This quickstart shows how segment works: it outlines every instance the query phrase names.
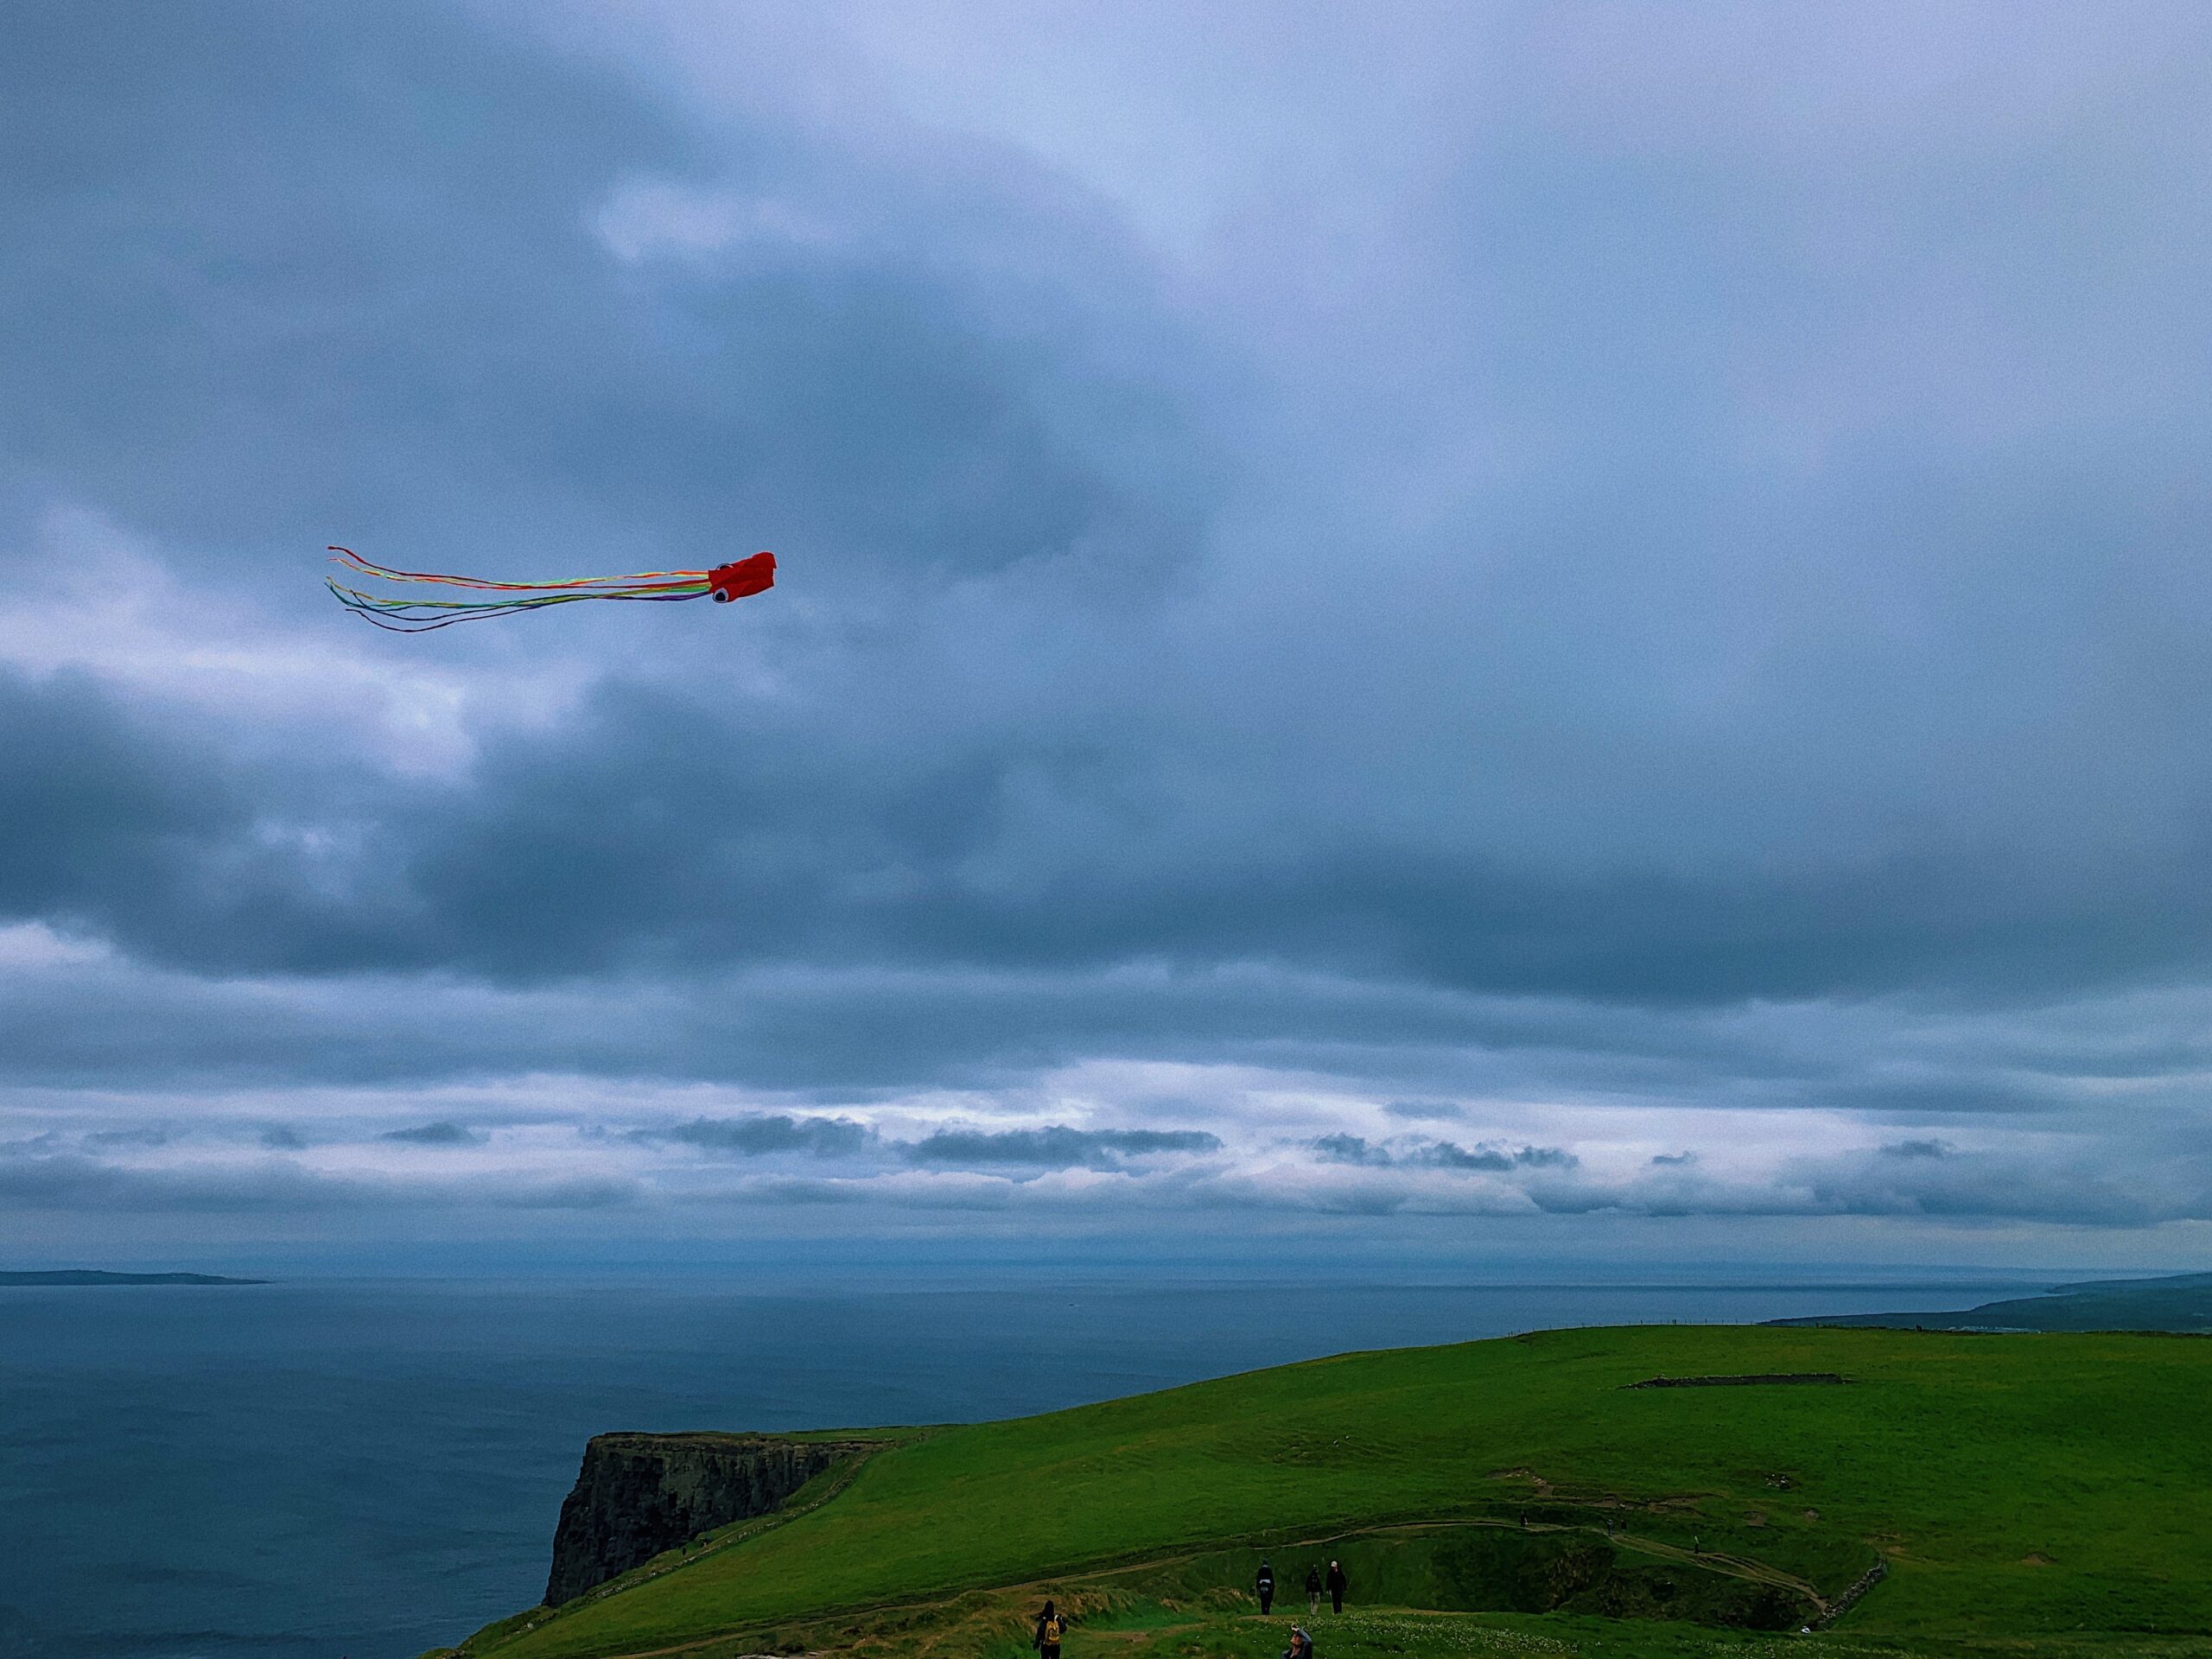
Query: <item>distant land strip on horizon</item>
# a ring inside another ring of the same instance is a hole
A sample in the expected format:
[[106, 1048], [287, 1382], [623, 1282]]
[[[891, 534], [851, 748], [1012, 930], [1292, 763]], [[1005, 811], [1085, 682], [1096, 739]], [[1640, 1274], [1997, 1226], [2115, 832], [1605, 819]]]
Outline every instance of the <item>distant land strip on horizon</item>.
[[1849, 1326], [1961, 1332], [2155, 1332], [2178, 1334], [2212, 1334], [2212, 1274], [2195, 1273], [2145, 1280], [2094, 1281], [2054, 1286], [2046, 1294], [1985, 1303], [1967, 1310], [1812, 1316], [1770, 1320], [1770, 1325], [1789, 1326]]

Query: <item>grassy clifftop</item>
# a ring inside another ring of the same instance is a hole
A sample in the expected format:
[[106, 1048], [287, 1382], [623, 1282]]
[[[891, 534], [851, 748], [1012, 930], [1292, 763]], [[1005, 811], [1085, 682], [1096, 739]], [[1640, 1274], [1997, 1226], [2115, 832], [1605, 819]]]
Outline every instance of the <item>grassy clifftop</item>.
[[[893, 1444], [793, 1501], [779, 1524], [746, 1523], [689, 1556], [666, 1556], [611, 1595], [511, 1620], [472, 1637], [467, 1653], [509, 1659], [861, 1647], [882, 1652], [976, 1652], [1007, 1640], [1019, 1604], [1057, 1591], [1086, 1615], [1070, 1659], [1087, 1651], [1274, 1654], [1282, 1641], [1233, 1600], [1266, 1545], [1289, 1590], [1316, 1552], [1346, 1559], [1364, 1622], [1338, 1628], [1333, 1651], [1495, 1650], [1674, 1654], [1750, 1640], [1681, 1621], [1814, 1623], [1881, 1560], [1889, 1574], [1828, 1632], [1789, 1642], [1934, 1655], [1993, 1638], [2056, 1654], [2124, 1637], [2131, 1652], [2212, 1651], [2212, 1534], [2201, 1525], [2212, 1444], [2200, 1421], [2212, 1376], [2212, 1342], [2136, 1336], [1967, 1337], [1866, 1330], [1659, 1327], [1573, 1331], [1446, 1347], [1347, 1356], [1019, 1421], [938, 1430]], [[1649, 1378], [1828, 1372], [1844, 1386], [1627, 1387]], [[1414, 1610], [1383, 1633], [1377, 1604]]]

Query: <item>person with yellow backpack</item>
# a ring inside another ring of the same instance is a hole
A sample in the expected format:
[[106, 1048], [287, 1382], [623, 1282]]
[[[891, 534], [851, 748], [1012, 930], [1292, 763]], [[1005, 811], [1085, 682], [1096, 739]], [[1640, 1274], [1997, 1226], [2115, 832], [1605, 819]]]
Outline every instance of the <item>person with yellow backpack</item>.
[[1068, 1620], [1057, 1611], [1053, 1600], [1047, 1599], [1037, 1619], [1033, 1643], [1041, 1659], [1060, 1659], [1061, 1643]]

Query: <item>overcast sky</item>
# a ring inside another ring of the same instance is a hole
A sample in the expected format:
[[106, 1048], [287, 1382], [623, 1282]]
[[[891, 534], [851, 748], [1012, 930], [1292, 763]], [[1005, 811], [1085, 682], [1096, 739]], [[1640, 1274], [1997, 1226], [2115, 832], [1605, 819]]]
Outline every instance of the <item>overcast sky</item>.
[[[0, 1255], [28, 1262], [275, 1255], [735, 1253], [820, 1240], [852, 1257], [1059, 1251], [1096, 1262], [1344, 1262], [1371, 1270], [1582, 1262], [2212, 1263], [2212, 13], [2197, 5], [1322, 5], [143, 3], [0, 10]], [[582, 607], [414, 638], [363, 628], [321, 588], [327, 543], [395, 565], [524, 579], [781, 557], [780, 586], [738, 607]]]

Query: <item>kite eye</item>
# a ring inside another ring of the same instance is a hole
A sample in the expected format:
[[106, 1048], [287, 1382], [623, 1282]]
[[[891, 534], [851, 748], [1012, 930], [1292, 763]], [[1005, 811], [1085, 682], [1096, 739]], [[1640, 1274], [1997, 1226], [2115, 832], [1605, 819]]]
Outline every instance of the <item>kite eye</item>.
[[716, 588], [711, 595], [715, 603], [728, 603], [732, 601], [734, 595], [725, 588]]

